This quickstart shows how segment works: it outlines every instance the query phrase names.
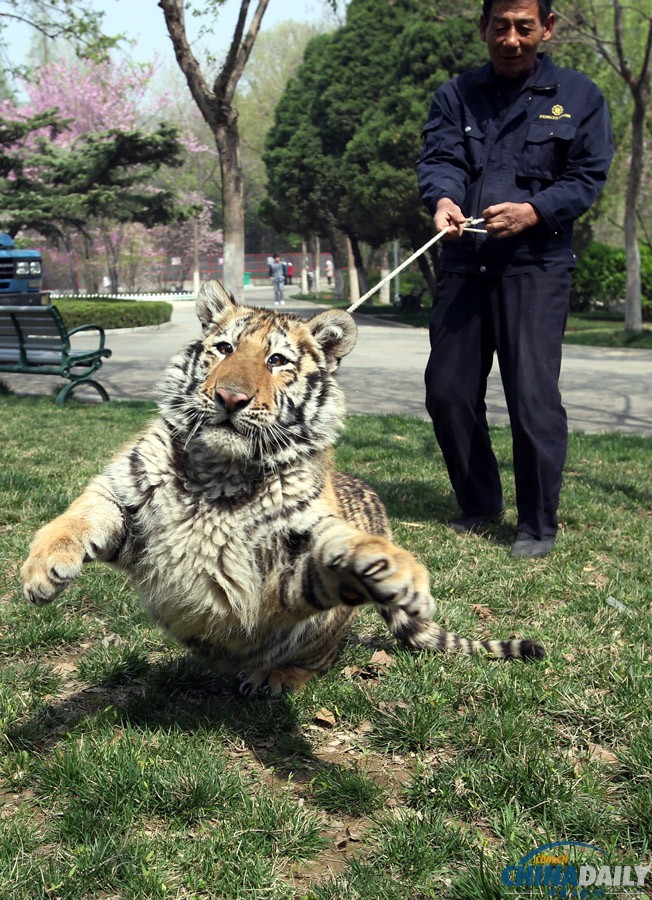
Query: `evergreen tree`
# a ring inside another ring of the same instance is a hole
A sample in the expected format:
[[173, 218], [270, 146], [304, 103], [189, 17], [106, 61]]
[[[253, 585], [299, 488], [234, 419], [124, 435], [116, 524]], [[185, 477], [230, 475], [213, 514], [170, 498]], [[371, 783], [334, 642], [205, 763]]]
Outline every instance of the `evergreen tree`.
[[[420, 136], [434, 89], [445, 80], [486, 59], [486, 51], [479, 38], [477, 14], [463, 15], [464, 4], [457, 4], [452, 18], [443, 6], [436, 11], [428, 0], [351, 0], [344, 28], [310, 43], [303, 64], [281, 99], [265, 153], [269, 183], [264, 215], [277, 226], [308, 236], [312, 232], [331, 237], [338, 228], [350, 237], [358, 266], [362, 263], [357, 248], [358, 239], [378, 246], [395, 237], [407, 237], [415, 247], [432, 234], [432, 223], [422, 209], [413, 168], [420, 148]], [[432, 275], [423, 259], [424, 273], [432, 285]]]
[[[90, 219], [104, 215], [117, 222], [139, 222], [149, 227], [187, 217], [191, 210], [177, 205], [174, 192], [163, 190], [154, 191], [150, 188], [151, 176], [163, 165], [178, 166], [182, 164], [182, 149], [175, 128], [162, 124], [150, 134], [138, 131], [112, 131], [84, 136], [71, 148], [59, 146], [43, 133], [45, 128], [51, 133], [62, 129], [66, 123], [50, 111], [22, 121], [0, 120], [0, 172], [4, 177], [0, 185], [0, 223], [3, 230], [13, 235], [22, 229], [32, 229], [47, 237], [58, 239], [66, 226], [85, 231]], [[25, 149], [25, 141], [35, 134], [39, 135], [31, 149]]]

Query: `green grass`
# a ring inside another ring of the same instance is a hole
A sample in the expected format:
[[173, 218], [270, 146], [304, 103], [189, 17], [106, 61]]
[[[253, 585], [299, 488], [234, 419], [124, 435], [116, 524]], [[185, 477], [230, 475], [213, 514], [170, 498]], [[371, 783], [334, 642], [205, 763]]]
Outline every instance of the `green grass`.
[[[64, 508], [125, 440], [138, 431], [153, 413], [147, 404], [54, 405], [49, 400], [0, 396], [0, 536], [0, 897], [33, 900], [37, 898], [317, 898], [321, 900], [430, 898], [468, 900], [525, 896], [501, 886], [500, 872], [536, 846], [555, 840], [582, 840], [605, 849], [610, 864], [649, 864], [652, 827], [652, 717], [650, 560], [652, 553], [651, 439], [613, 435], [572, 435], [560, 512], [562, 527], [554, 554], [536, 562], [509, 558], [515, 523], [509, 431], [492, 432], [507, 491], [508, 517], [485, 536], [453, 534], [444, 523], [457, 510], [428, 423], [397, 417], [354, 417], [337, 449], [338, 465], [374, 484], [387, 504], [398, 540], [430, 567], [441, 622], [465, 636], [530, 636], [542, 638], [550, 654], [542, 664], [519, 664], [408, 652], [393, 645], [373, 611], [363, 613], [332, 670], [295, 695], [249, 701], [239, 698], [231, 681], [205, 671], [149, 624], [125, 578], [103, 566], [91, 566], [53, 606], [35, 611], [19, 598], [18, 571], [34, 529]], [[610, 596], [627, 606], [624, 614], [606, 603]]]
[[619, 348], [624, 347], [635, 349], [652, 349], [652, 326], [648, 323], [644, 323], [642, 334], [635, 336], [624, 331], [622, 317], [597, 313], [571, 314], [568, 321], [564, 341], [568, 344]]
[[[565, 344], [601, 347], [641, 349], [652, 349], [652, 326], [648, 323], [644, 323], [642, 334], [635, 336], [624, 331], [623, 324], [623, 317], [613, 314], [592, 312], [572, 314], [569, 316], [564, 340]], [[392, 322], [426, 329], [429, 323], [430, 307], [424, 304], [424, 308], [411, 312], [402, 311], [393, 305], [379, 305], [372, 297], [371, 304], [364, 304], [355, 311], [360, 314], [371, 315]], [[337, 301], [331, 293], [317, 295], [298, 295], [301, 299], [338, 308], [347, 308], [350, 301]]]

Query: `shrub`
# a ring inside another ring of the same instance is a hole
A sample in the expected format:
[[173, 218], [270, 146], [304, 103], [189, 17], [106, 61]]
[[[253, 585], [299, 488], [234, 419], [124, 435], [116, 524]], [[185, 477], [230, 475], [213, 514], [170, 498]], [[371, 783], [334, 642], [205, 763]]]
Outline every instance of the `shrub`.
[[157, 325], [170, 321], [173, 309], [172, 305], [164, 301], [102, 300], [83, 300], [70, 298], [53, 301], [61, 314], [68, 330], [83, 324], [94, 324], [106, 329], [142, 327], [148, 325]]
[[[573, 275], [571, 290], [571, 311], [582, 312], [603, 307], [609, 307], [624, 299], [626, 292], [626, 257], [624, 248], [614, 248], [598, 242], [592, 242], [579, 260]], [[644, 318], [652, 318], [652, 251], [648, 245], [641, 245], [641, 283], [643, 312]]]

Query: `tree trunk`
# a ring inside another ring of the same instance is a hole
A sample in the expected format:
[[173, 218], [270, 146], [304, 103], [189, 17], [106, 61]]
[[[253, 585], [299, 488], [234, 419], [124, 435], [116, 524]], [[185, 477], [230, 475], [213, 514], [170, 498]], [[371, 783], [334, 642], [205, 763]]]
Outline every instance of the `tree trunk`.
[[105, 248], [106, 260], [111, 290], [114, 294], [119, 292], [119, 248], [112, 239], [107, 225], [103, 223], [99, 226]]
[[66, 252], [67, 261], [72, 293], [79, 293], [79, 289], [80, 285], [77, 264], [77, 255], [71, 240], [70, 233], [66, 230], [63, 234], [63, 241]]
[[344, 249], [345, 245], [344, 236], [342, 232], [333, 228], [329, 235], [329, 240], [333, 259], [334, 269], [335, 298], [338, 300], [344, 299], [345, 293], [342, 272], [345, 266], [345, 262], [344, 258], [345, 253]]
[[245, 251], [243, 175], [240, 157], [240, 141], [235, 110], [231, 121], [217, 129], [215, 137], [219, 155], [222, 180], [223, 216], [224, 214], [223, 277], [224, 285], [233, 295], [237, 302], [244, 302], [244, 255]]
[[632, 116], [632, 136], [631, 159], [627, 180], [624, 226], [626, 257], [626, 272], [625, 331], [637, 334], [642, 333], [641, 265], [637, 234], [637, 205], [641, 187], [644, 145], [645, 111], [645, 92], [645, 84], [639, 84], [639, 90], [633, 91], [634, 109]]
[[307, 296], [308, 290], [308, 282], [307, 275], [308, 261], [307, 246], [306, 241], [302, 239], [301, 244], [301, 271], [300, 275], [301, 283], [301, 293]]
[[233, 99], [236, 88], [248, 60], [262, 22], [269, 0], [259, 0], [246, 32], [247, 20], [250, 0], [242, 0], [231, 43], [224, 63], [211, 88], [205, 80], [198, 61], [193, 53], [186, 34], [184, 0], [159, 0], [158, 5], [163, 11], [178, 64], [185, 77], [194, 100], [213, 134], [219, 154], [222, 180], [222, 193], [224, 217], [224, 261], [223, 278], [225, 286], [240, 303], [244, 300], [244, 203], [239, 131], [237, 123], [237, 111], [233, 106]]
[[199, 292], [200, 288], [199, 256], [198, 239], [198, 223], [196, 219], [193, 222], [193, 291], [196, 297]]
[[361, 298], [358, 280], [358, 274], [350, 238], [346, 236], [347, 259], [349, 278], [349, 299], [351, 304], [355, 303]]
[[[382, 249], [381, 264], [380, 274], [381, 276], [381, 281], [390, 274], [389, 256], [387, 246], [385, 244]], [[379, 296], [381, 305], [390, 305], [390, 290], [391, 286], [389, 281], [380, 288]]]
[[358, 275], [358, 281], [359, 289], [363, 295], [368, 291], [368, 282], [365, 268], [358, 240], [354, 236], [350, 237], [352, 251]]
[[[432, 300], [433, 304], [436, 300], [436, 282], [438, 254], [438, 245], [434, 244], [427, 253], [420, 256], [417, 261], [418, 266], [426, 284]], [[414, 226], [409, 221], [406, 225], [406, 229], [413, 251], [418, 250], [425, 242], [423, 239], [423, 232], [418, 226]], [[428, 262], [429, 258], [432, 264]]]
[[315, 235], [313, 239], [314, 255], [314, 290], [316, 294], [319, 294], [321, 290], [321, 280], [320, 276], [321, 262], [321, 253], [319, 236]]

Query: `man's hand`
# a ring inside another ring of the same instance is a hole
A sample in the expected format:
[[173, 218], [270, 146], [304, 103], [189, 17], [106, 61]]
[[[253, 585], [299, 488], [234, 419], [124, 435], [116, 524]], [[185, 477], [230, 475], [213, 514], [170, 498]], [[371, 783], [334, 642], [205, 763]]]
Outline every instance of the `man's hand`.
[[461, 238], [466, 220], [466, 218], [459, 207], [451, 200], [447, 198], [443, 198], [438, 202], [434, 218], [434, 225], [437, 233], [448, 228], [448, 233], [443, 240], [457, 239]]
[[487, 232], [491, 236], [498, 239], [514, 236], [524, 230], [537, 224], [540, 220], [540, 215], [530, 203], [516, 203], [506, 202], [493, 205], [484, 210], [482, 214]]

